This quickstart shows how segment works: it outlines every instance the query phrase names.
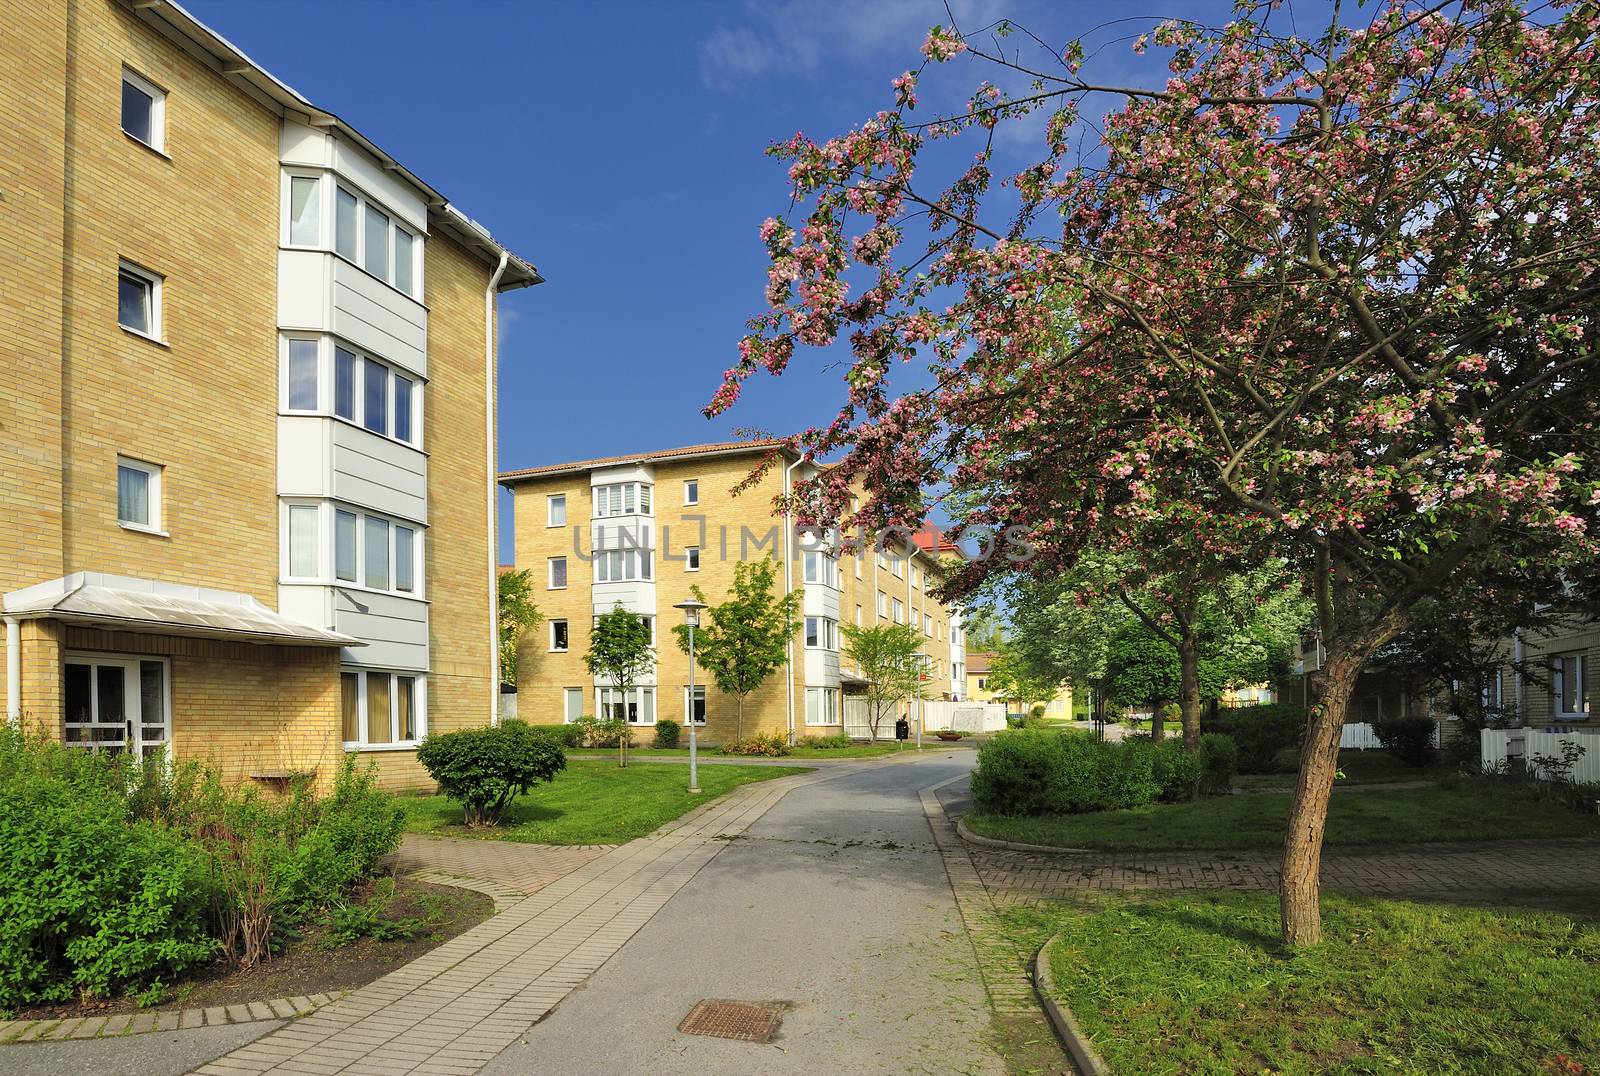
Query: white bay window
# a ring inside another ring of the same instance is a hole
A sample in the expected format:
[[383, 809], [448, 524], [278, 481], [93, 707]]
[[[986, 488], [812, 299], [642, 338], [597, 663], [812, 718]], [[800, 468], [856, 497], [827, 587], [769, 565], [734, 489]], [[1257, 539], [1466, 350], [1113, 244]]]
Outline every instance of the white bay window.
[[286, 502], [283, 517], [283, 574], [286, 581], [322, 583], [420, 597], [423, 584], [423, 539], [419, 525], [349, 507], [314, 501]]
[[421, 379], [414, 373], [367, 354], [337, 338], [324, 334], [285, 334], [282, 344], [281, 408], [285, 413], [330, 415], [362, 427], [375, 434], [415, 447], [421, 448], [423, 393]]

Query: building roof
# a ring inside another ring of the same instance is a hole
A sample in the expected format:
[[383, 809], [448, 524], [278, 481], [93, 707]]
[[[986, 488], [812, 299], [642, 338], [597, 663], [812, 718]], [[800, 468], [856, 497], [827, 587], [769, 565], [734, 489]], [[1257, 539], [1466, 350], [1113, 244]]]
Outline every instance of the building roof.
[[965, 670], [968, 675], [987, 675], [990, 670], [992, 654], [988, 652], [976, 652], [968, 651], [965, 656]]
[[500, 483], [510, 486], [521, 481], [556, 475], [579, 473], [606, 467], [659, 461], [770, 452], [783, 446], [785, 442], [778, 439], [708, 443], [655, 451], [603, 457], [501, 472], [499, 476]]
[[362, 640], [300, 622], [279, 614], [250, 596], [241, 593], [91, 572], [79, 572], [5, 594], [0, 604], [6, 617], [43, 618], [98, 628], [278, 645], [343, 647], [366, 645]]
[[497, 290], [505, 291], [544, 282], [533, 263], [514, 254], [494, 239], [489, 230], [455, 207], [441, 194], [336, 115], [316, 105], [249, 58], [246, 54], [172, 0], [126, 0], [134, 15], [173, 40], [192, 55], [214, 67], [224, 80], [273, 110], [316, 127], [332, 129], [377, 158], [384, 167], [418, 190], [429, 207], [431, 223], [488, 261], [497, 263], [503, 253], [508, 261]]

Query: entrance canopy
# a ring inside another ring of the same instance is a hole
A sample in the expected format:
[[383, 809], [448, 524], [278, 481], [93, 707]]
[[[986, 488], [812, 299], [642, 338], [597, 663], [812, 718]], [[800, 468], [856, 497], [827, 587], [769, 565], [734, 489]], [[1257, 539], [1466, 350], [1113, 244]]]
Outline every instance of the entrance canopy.
[[0, 609], [7, 618], [44, 618], [101, 629], [246, 642], [269, 645], [346, 647], [366, 645], [359, 639], [296, 621], [277, 613], [247, 594], [92, 572], [79, 572], [5, 594]]

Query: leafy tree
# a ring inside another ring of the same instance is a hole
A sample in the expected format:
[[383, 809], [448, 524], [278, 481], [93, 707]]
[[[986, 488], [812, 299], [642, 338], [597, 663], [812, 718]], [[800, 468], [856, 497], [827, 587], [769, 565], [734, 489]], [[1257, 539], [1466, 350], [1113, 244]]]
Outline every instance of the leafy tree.
[[886, 624], [867, 627], [846, 625], [841, 628], [845, 641], [844, 656], [855, 665], [858, 673], [867, 683], [868, 724], [872, 738], [876, 740], [883, 715], [895, 712], [902, 702], [922, 696], [921, 667], [919, 660], [921, 649], [921, 636], [908, 624]]
[[628, 611], [618, 602], [612, 610], [597, 617], [592, 632], [590, 646], [584, 657], [586, 668], [596, 679], [609, 679], [622, 698], [620, 719], [623, 724], [619, 741], [619, 766], [626, 767], [630, 735], [626, 723], [628, 706], [639, 678], [649, 673], [654, 668], [655, 654], [651, 641], [651, 628], [644, 616]]
[[516, 686], [517, 680], [519, 643], [522, 636], [537, 626], [544, 619], [533, 599], [535, 585], [532, 570], [522, 569], [499, 573], [498, 582], [498, 614], [501, 684]]
[[[703, 622], [695, 631], [695, 663], [711, 675], [719, 690], [735, 697], [737, 705], [737, 738], [743, 739], [742, 727], [744, 702], [786, 660], [788, 644], [800, 627], [797, 617], [803, 594], [798, 589], [782, 595], [774, 593], [776, 562], [767, 559], [737, 563], [733, 583], [726, 600], [705, 610]], [[688, 652], [688, 627], [680, 624], [673, 629], [680, 648]], [[707, 601], [698, 585], [690, 588], [697, 600]]]
[[[1325, 29], [1284, 35], [1273, 4], [1249, 4], [1223, 29], [1169, 20], [1136, 42], [1170, 51], [1169, 70], [1147, 87], [1101, 84], [1083, 76], [1084, 47], [1029, 34], [1004, 47], [937, 26], [922, 47], [929, 64], [894, 79], [894, 107], [822, 145], [799, 134], [771, 151], [790, 163], [790, 202], [806, 215], [800, 227], [768, 219], [767, 303], [707, 411], [721, 414], [756, 369], [782, 373], [797, 348], [850, 341], [849, 398], [837, 419], [794, 439], [796, 447], [839, 461], [814, 483], [819, 516], [844, 516], [853, 482], [868, 491], [859, 515], [889, 524], [915, 523], [923, 484], [940, 477], [984, 506], [977, 520], [1029, 533], [1035, 573], [1072, 565], [1086, 548], [1138, 551], [1153, 532], [1192, 533], [1224, 556], [1269, 545], [1306, 577], [1328, 661], [1312, 679], [1313, 701], [1284, 851], [1279, 900], [1287, 944], [1320, 940], [1319, 858], [1342, 726], [1357, 677], [1371, 657], [1409, 625], [1421, 601], [1481, 603], [1498, 593], [1557, 593], [1561, 574], [1600, 560], [1600, 355], [1595, 350], [1600, 218], [1600, 7], [1581, 3], [1528, 15], [1517, 0], [1396, 0], [1354, 27], [1340, 5]], [[923, 123], [909, 120], [926, 68], [961, 57], [987, 76], [965, 105]], [[994, 184], [995, 151], [1036, 110], [1048, 110], [1039, 159]], [[924, 385], [890, 399], [888, 373], [918, 355], [932, 366]], [[959, 597], [1014, 564], [994, 559], [973, 562], [945, 591]], [[896, 256], [910, 227], [928, 238]]]
[[991, 655], [987, 683], [991, 694], [1000, 699], [1016, 699], [1028, 702], [1053, 699], [1063, 682], [1047, 673], [1038, 672], [1010, 643], [1002, 641], [990, 650]]

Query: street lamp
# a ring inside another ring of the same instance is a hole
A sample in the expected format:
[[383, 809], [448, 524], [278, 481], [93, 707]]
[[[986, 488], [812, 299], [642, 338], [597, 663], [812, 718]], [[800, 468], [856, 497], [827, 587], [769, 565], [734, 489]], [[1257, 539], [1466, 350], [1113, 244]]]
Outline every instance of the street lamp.
[[689, 598], [673, 606], [683, 611], [685, 624], [688, 629], [689, 684], [688, 691], [689, 757], [689, 792], [697, 794], [700, 790], [697, 777], [697, 726], [695, 708], [695, 632], [700, 622], [700, 611], [707, 607], [705, 603], [694, 598]]

